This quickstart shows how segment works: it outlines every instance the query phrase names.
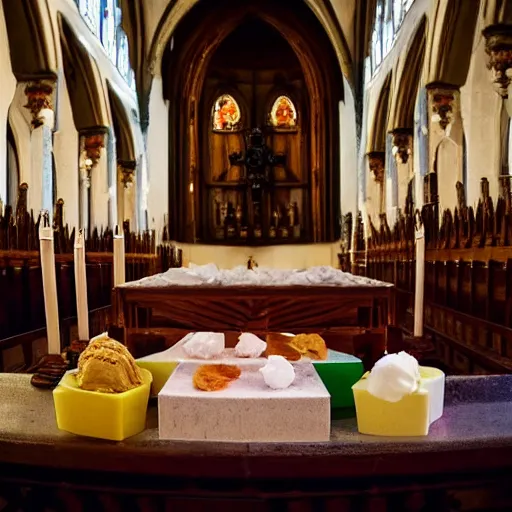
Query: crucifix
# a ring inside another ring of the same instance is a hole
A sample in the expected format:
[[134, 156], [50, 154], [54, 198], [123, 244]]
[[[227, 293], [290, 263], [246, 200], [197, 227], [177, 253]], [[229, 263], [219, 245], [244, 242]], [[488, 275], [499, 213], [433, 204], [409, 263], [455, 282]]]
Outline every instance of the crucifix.
[[263, 133], [260, 128], [254, 128], [249, 131], [245, 141], [245, 155], [241, 152], [235, 152], [229, 155], [230, 165], [242, 165], [246, 168], [242, 181], [249, 185], [251, 189], [251, 198], [254, 203], [261, 203], [264, 189], [268, 187], [272, 180], [271, 170], [274, 166], [286, 164], [286, 155], [281, 154], [275, 155], [265, 142]]

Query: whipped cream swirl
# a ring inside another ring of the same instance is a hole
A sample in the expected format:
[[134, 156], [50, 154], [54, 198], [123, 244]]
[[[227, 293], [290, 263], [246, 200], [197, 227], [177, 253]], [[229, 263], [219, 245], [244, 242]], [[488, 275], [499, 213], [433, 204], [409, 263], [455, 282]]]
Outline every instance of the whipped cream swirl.
[[377, 361], [367, 378], [368, 384], [367, 389], [369, 393], [376, 397], [389, 402], [398, 402], [404, 397], [417, 391], [419, 387], [420, 377], [418, 361], [412, 356], [403, 351], [399, 353], [386, 355]]

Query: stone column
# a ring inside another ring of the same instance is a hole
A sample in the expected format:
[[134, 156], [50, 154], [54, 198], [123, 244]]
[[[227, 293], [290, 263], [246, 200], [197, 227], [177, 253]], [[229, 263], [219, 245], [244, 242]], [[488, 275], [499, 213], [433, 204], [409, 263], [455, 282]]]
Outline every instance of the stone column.
[[102, 229], [109, 227], [109, 202], [110, 196], [108, 174], [108, 162], [106, 148], [107, 129], [101, 128], [82, 133], [83, 141], [83, 164], [90, 182], [89, 195], [89, 212], [90, 230], [95, 228]]
[[392, 132], [392, 154], [396, 162], [398, 181], [398, 208], [403, 209], [407, 195], [408, 185], [413, 176], [413, 161], [412, 156], [413, 134], [413, 130], [408, 128], [395, 128]]
[[429, 170], [437, 173], [439, 189], [443, 192], [439, 195], [441, 211], [448, 208], [452, 210], [457, 206], [457, 194], [456, 183], [463, 180], [463, 141], [464, 137], [460, 107], [460, 91], [456, 86], [442, 83], [432, 83], [426, 86], [427, 92], [429, 117], [428, 122], [429, 144]]
[[118, 221], [121, 225], [126, 220], [130, 220], [130, 226], [134, 227], [135, 223], [136, 194], [135, 179], [136, 161], [126, 161], [118, 160]]
[[30, 204], [35, 211], [42, 209], [48, 210], [51, 220], [53, 213], [53, 139], [54, 117], [53, 104], [54, 82], [43, 80], [30, 83], [25, 87], [25, 93], [27, 100], [25, 107], [30, 111], [32, 118], [31, 124], [32, 130], [31, 135], [32, 173], [30, 186], [31, 196]]

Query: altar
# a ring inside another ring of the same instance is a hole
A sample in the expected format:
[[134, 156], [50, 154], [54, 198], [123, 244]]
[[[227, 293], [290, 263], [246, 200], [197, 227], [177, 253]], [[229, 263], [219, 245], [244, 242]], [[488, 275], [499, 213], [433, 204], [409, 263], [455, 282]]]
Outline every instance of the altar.
[[[316, 267], [305, 270], [254, 269], [249, 271], [240, 267], [230, 270], [220, 270], [211, 264], [189, 269], [173, 269], [169, 272], [116, 287], [115, 296], [117, 325], [122, 328], [123, 341], [135, 356], [144, 355], [171, 345], [187, 333], [193, 331], [210, 331], [230, 333], [250, 332], [257, 333], [280, 332], [321, 334], [329, 343], [346, 334], [379, 333], [384, 336], [386, 326], [395, 324], [394, 289], [390, 284], [344, 273], [331, 267]], [[151, 343], [158, 343], [158, 338], [161, 345], [150, 348]]]

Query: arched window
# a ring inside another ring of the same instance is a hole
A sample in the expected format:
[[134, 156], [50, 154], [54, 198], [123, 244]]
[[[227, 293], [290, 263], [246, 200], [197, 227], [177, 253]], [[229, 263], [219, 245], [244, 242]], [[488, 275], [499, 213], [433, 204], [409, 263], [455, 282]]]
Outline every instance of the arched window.
[[226, 131], [231, 132], [239, 129], [241, 125], [241, 113], [239, 105], [233, 97], [228, 94], [223, 94], [217, 98], [214, 105], [212, 115], [212, 127], [214, 131]]
[[271, 109], [269, 119], [270, 125], [276, 128], [285, 129], [295, 128], [297, 125], [297, 110], [292, 100], [288, 96], [282, 95], [275, 100]]
[[395, 40], [404, 18], [414, 1], [415, 0], [377, 0], [374, 24], [372, 34], [370, 55], [371, 67], [370, 65], [372, 76], [391, 49]]
[[79, 9], [80, 13], [93, 33], [99, 38], [100, 37], [101, 19], [101, 0], [79, 0]]
[[118, 69], [120, 73], [131, 88], [135, 91], [135, 85], [134, 74], [130, 64], [128, 42], [127, 36], [121, 26], [121, 11], [118, 5], [118, 0], [76, 0], [80, 12], [86, 23], [101, 42], [107, 54], [112, 62]]

